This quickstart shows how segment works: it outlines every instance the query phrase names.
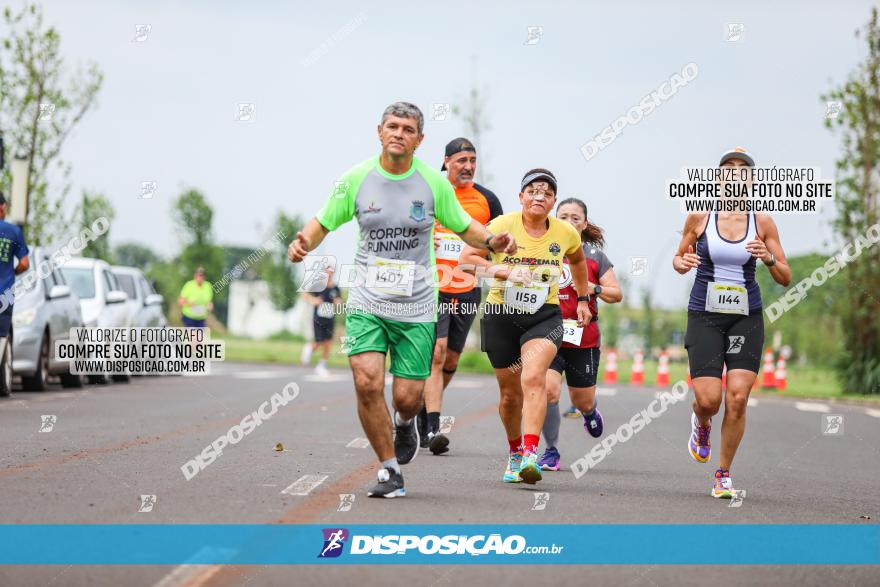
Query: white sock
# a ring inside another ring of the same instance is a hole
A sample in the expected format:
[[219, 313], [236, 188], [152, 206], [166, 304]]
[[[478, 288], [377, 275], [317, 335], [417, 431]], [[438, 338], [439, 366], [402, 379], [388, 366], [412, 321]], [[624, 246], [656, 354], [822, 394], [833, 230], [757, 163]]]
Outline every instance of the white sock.
[[403, 420], [398, 412], [395, 412], [395, 424], [399, 426], [408, 425], [412, 422], [412, 419], [407, 420]]
[[401, 472], [400, 465], [395, 457], [381, 462], [383, 468], [390, 468], [400, 475]]

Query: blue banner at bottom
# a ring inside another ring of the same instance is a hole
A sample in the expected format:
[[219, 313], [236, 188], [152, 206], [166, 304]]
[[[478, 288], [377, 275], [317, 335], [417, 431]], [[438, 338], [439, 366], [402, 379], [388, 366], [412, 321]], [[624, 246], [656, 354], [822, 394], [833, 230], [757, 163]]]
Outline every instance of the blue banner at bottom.
[[141, 524], [135, 525], [0, 525], [0, 564], [53, 565], [285, 564], [492, 564], [719, 565], [880, 565], [880, 525], [749, 525], [392, 525], [200, 525]]

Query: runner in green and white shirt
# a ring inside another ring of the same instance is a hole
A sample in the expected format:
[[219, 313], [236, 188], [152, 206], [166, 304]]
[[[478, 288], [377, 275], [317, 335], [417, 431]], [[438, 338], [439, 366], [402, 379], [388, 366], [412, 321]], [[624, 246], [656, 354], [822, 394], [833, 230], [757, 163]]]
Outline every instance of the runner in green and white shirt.
[[[367, 495], [377, 497], [394, 497], [406, 495], [399, 465], [409, 463], [418, 452], [419, 440], [414, 418], [421, 407], [424, 381], [429, 375], [434, 342], [437, 296], [433, 235], [435, 218], [472, 247], [514, 253], [517, 246], [509, 232], [493, 235], [464, 211], [446, 177], [413, 156], [423, 139], [423, 113], [411, 103], [397, 102], [386, 108], [377, 130], [383, 153], [353, 167], [341, 177], [323, 208], [310, 220], [289, 247], [288, 256], [293, 263], [301, 262], [330, 232], [356, 217], [360, 230], [355, 262], [359, 280], [350, 291], [347, 305], [346, 330], [348, 353], [358, 399], [358, 412], [365, 432], [380, 461], [379, 482]], [[390, 415], [384, 400], [384, 357], [391, 350], [395, 436], [392, 443]]]

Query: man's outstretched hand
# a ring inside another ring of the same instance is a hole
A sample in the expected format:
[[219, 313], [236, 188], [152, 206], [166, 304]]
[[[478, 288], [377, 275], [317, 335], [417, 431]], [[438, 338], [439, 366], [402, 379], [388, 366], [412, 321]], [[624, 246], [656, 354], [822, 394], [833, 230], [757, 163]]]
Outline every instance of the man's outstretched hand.
[[290, 244], [288, 248], [288, 257], [291, 262], [296, 263], [302, 262], [303, 260], [308, 254], [310, 250], [310, 244], [302, 232], [297, 232], [296, 237]]
[[503, 232], [493, 236], [489, 243], [492, 248], [495, 252], [504, 252], [508, 254], [513, 254], [517, 251], [518, 247], [512, 234], [508, 232]]

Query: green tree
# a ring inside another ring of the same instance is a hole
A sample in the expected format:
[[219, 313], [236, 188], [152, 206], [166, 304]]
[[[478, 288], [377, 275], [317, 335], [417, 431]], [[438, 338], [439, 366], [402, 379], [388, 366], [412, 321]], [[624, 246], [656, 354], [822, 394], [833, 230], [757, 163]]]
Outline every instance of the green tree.
[[[5, 35], [0, 46], [0, 127], [10, 154], [26, 158], [29, 162], [28, 185], [28, 240], [35, 245], [46, 244], [51, 237], [61, 233], [66, 223], [62, 214], [63, 201], [70, 189], [68, 178], [71, 166], [60, 158], [61, 149], [73, 129], [94, 105], [104, 77], [94, 63], [72, 75], [68, 75], [60, 48], [60, 37], [56, 29], [45, 25], [41, 5], [28, 2], [18, 14], [6, 7], [3, 11]], [[11, 179], [7, 171], [0, 178], [0, 189], [8, 193]]]
[[[107, 198], [100, 194], [91, 194], [84, 191], [78, 209], [79, 224], [83, 227], [90, 227], [96, 219], [103, 217], [110, 221], [111, 226], [116, 213], [113, 206]], [[109, 236], [110, 228], [108, 231], [96, 239], [88, 242], [82, 252], [82, 256], [102, 259], [110, 263], [114, 263], [109, 242]]]
[[[838, 213], [834, 226], [840, 240], [845, 243], [859, 242], [867, 244], [858, 258], [849, 263], [843, 271], [848, 283], [845, 291], [846, 301], [841, 308], [841, 331], [844, 349], [838, 368], [845, 391], [880, 394], [880, 304], [877, 300], [877, 293], [880, 289], [880, 246], [872, 246], [864, 240], [868, 229], [878, 224], [878, 201], [880, 197], [880, 27], [878, 23], [878, 11], [875, 7], [863, 32], [868, 51], [864, 61], [857, 66], [843, 85], [827, 94], [824, 99], [840, 102], [841, 108], [837, 118], [826, 118], [826, 125], [840, 133], [843, 153], [838, 161], [835, 199]], [[857, 39], [863, 33], [856, 31]]]
[[287, 256], [288, 245], [303, 225], [302, 219], [295, 215], [290, 217], [282, 211], [278, 211], [273, 227], [273, 234], [264, 246], [269, 249], [260, 266], [259, 273], [261, 278], [267, 282], [269, 289], [270, 299], [277, 310], [284, 311], [290, 309], [296, 302], [298, 295], [298, 284], [293, 264], [289, 260]]
[[120, 265], [139, 268], [146, 273], [150, 270], [153, 265], [161, 261], [160, 256], [151, 249], [143, 244], [132, 242], [120, 243], [115, 247], [113, 253], [117, 263]]

